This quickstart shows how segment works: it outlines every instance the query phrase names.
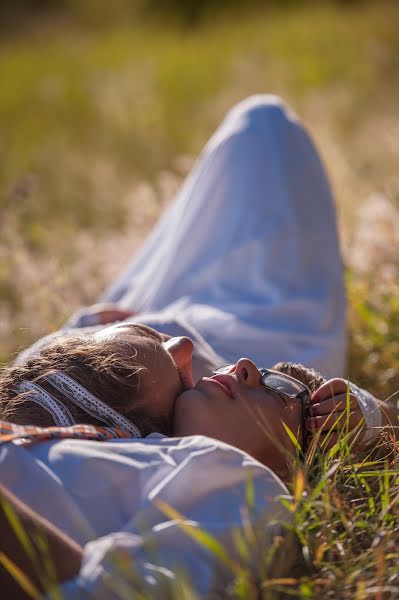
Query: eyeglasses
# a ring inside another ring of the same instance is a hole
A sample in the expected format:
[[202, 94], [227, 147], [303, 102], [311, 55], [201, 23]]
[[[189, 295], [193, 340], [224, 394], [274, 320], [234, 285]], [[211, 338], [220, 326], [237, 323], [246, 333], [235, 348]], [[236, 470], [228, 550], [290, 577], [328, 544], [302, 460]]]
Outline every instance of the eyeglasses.
[[[282, 396], [291, 399], [298, 399], [301, 403], [302, 444], [301, 446], [304, 454], [307, 450], [306, 421], [309, 416], [309, 411], [311, 392], [309, 388], [304, 384], [290, 375], [269, 369], [263, 368], [259, 369], [261, 376], [260, 383], [270, 390], [278, 393]], [[224, 374], [229, 374], [235, 365], [232, 364], [223, 366], [213, 371], [213, 375]]]

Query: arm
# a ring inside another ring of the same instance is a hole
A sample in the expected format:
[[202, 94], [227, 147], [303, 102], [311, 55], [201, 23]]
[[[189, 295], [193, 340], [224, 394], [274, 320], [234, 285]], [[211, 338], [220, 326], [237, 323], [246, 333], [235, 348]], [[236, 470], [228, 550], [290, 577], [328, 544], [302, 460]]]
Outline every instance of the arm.
[[[44, 594], [55, 583], [61, 583], [78, 574], [82, 558], [82, 548], [70, 538], [49, 522], [33, 511], [5, 488], [0, 484], [0, 557], [4, 556], [19, 568], [40, 593]], [[2, 592], [2, 597], [17, 600], [25, 600], [30, 597], [0, 561], [0, 588]], [[8, 516], [10, 512], [15, 516], [22, 527], [24, 533], [34, 552], [35, 560], [32, 561], [18, 538]], [[55, 581], [46, 581], [46, 574], [49, 570], [45, 562], [49, 556], [54, 570]]]

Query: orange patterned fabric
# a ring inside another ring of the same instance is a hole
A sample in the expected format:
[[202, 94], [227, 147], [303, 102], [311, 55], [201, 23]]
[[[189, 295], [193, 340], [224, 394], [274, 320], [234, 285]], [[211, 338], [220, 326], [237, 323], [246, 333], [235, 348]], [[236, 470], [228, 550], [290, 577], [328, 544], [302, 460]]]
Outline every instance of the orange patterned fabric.
[[26, 425], [18, 425], [13, 423], [0, 420], [0, 443], [11, 442], [24, 446], [54, 439], [84, 439], [98, 441], [106, 441], [111, 439], [128, 438], [132, 437], [130, 433], [118, 428], [105, 427], [86, 424], [80, 424], [67, 427], [41, 427]]

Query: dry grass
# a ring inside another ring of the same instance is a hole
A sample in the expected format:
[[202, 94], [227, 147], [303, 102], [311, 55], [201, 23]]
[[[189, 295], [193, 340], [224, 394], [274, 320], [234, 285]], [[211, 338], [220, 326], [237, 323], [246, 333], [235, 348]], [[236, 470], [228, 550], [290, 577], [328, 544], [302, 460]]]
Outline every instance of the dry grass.
[[[399, 211], [399, 113], [399, 61], [398, 4], [392, 1], [363, 4], [306, 5], [295, 10], [277, 10], [204, 24], [191, 32], [141, 25], [86, 32], [57, 24], [30, 32], [24, 38], [1, 40], [0, 69], [0, 119], [2, 134], [0, 141], [0, 358], [7, 361], [17, 349], [58, 326], [76, 307], [92, 302], [136, 250], [160, 213], [172, 198], [192, 159], [227, 109], [238, 100], [254, 92], [269, 91], [283, 95], [303, 119], [315, 137], [330, 174], [336, 194], [341, 235], [348, 270], [350, 349], [348, 376], [384, 399], [399, 390]], [[307, 564], [305, 575], [281, 585], [286, 593], [302, 598], [397, 598], [397, 456], [372, 464], [352, 461], [345, 442], [334, 452], [317, 459], [302, 477], [302, 492], [291, 500], [296, 514], [296, 529]], [[278, 587], [265, 584], [264, 597], [273, 597]]]

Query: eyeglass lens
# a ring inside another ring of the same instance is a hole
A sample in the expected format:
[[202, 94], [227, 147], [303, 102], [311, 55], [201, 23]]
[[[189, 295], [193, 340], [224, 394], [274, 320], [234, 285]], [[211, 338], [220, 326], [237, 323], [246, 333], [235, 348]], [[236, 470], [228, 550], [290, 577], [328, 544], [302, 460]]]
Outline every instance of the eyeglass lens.
[[300, 383], [286, 378], [276, 373], [266, 372], [262, 377], [262, 383], [285, 394], [289, 396], [293, 396], [298, 394], [304, 391], [304, 386]]

